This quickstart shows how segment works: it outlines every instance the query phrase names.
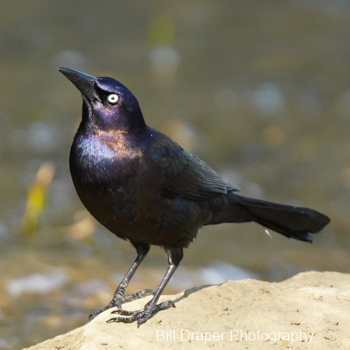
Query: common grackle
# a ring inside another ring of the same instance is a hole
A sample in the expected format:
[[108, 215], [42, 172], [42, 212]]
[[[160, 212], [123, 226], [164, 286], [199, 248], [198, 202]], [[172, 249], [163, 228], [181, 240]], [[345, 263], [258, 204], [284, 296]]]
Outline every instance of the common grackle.
[[[244, 197], [234, 193], [240, 189], [224, 180], [203, 161], [186, 151], [170, 138], [146, 125], [138, 102], [134, 95], [121, 83], [109, 77], [95, 77], [67, 68], [58, 68], [81, 92], [83, 99], [83, 107], [82, 120], [74, 139], [70, 154], [70, 168], [73, 181], [77, 192], [84, 205], [99, 222], [117, 236], [130, 241], [137, 251], [137, 257], [118, 287], [111, 302], [104, 308], [90, 315], [91, 320], [104, 310], [115, 307], [118, 317], [112, 318], [107, 322], [128, 322], [138, 321], [138, 326], [147, 321], [154, 313], [174, 305], [172, 300], [157, 304], [158, 299], [183, 257], [183, 248], [188, 247], [202, 226], [224, 223], [254, 222], [290, 238], [312, 243], [313, 238], [310, 233], [317, 233], [331, 221], [328, 217], [312, 209], [285, 205]], [[126, 296], [125, 291], [136, 270], [149, 251], [151, 245], [163, 246], [168, 258], [168, 268], [156, 292], [148, 289]], [[121, 307], [124, 302], [140, 298], [149, 293], [155, 296], [146, 304], [143, 310], [127, 311]]]

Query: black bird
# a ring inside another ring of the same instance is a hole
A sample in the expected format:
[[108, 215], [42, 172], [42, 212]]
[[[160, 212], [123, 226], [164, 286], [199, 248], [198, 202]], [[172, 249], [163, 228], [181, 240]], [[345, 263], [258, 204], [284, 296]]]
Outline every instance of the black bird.
[[[313, 238], [310, 233], [317, 233], [331, 221], [327, 216], [312, 209], [285, 205], [244, 197], [234, 193], [238, 188], [223, 179], [205, 163], [195, 156], [186, 151], [169, 137], [146, 125], [138, 102], [134, 95], [121, 83], [109, 77], [95, 77], [67, 68], [58, 68], [81, 92], [83, 99], [83, 109], [82, 120], [74, 139], [70, 154], [70, 168], [73, 181], [77, 192], [84, 205], [99, 222], [117, 236], [130, 241], [137, 251], [137, 257], [118, 287], [111, 302], [105, 308], [90, 315], [90, 320], [106, 309], [117, 307], [116, 313], [123, 317], [110, 318], [109, 322], [128, 322], [138, 321], [138, 326], [145, 322], [156, 312], [174, 305], [172, 301], [157, 304], [158, 299], [183, 257], [183, 249], [189, 246], [202, 226], [224, 223], [254, 222], [290, 238], [312, 243]], [[148, 289], [131, 295], [126, 295], [125, 290], [136, 270], [149, 251], [151, 245], [163, 246], [168, 258], [168, 269], [156, 292]], [[145, 306], [144, 309], [131, 312], [122, 309], [122, 303], [143, 297], [147, 292], [155, 295]]]

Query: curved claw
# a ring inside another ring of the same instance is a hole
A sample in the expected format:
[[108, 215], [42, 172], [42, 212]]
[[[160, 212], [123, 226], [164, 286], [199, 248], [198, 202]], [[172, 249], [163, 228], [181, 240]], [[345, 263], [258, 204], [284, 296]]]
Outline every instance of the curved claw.
[[114, 310], [110, 313], [113, 314], [118, 314], [124, 316], [133, 316], [143, 311], [143, 310], [130, 311], [119, 308], [116, 310]]
[[111, 313], [118, 313], [122, 315], [131, 316], [132, 316], [136, 313], [143, 310], [141, 310], [132, 312], [125, 310], [123, 310], [121, 305], [126, 302], [127, 302], [139, 299], [143, 297], [148, 294], [153, 294], [154, 296], [155, 292], [151, 289], [146, 289], [133, 294], [127, 295], [125, 295], [125, 291], [122, 289], [118, 289], [115, 293], [114, 297], [110, 303], [105, 307], [100, 310], [94, 312], [89, 315], [89, 319], [90, 321], [100, 314], [101, 313], [111, 308], [115, 307], [119, 310], [115, 310]]
[[112, 311], [113, 314], [117, 313], [123, 316], [131, 316], [129, 317], [115, 317], [108, 320], [107, 323], [119, 322], [126, 323], [131, 323], [137, 321], [138, 327], [152, 317], [156, 312], [166, 309], [170, 307], [174, 307], [175, 309], [175, 304], [170, 300], [161, 303], [157, 305], [153, 305], [152, 300], [147, 304], [146, 304], [144, 310], [129, 311], [121, 309], [116, 310]]
[[106, 307], [102, 309], [94, 312], [89, 315], [89, 321], [93, 320], [94, 318], [104, 311], [108, 309], [108, 307]]
[[171, 307], [176, 308], [176, 307], [173, 301], [169, 300], [164, 302], [163, 302], [160, 304], [156, 306], [161, 307], [160, 310], [161, 310]]

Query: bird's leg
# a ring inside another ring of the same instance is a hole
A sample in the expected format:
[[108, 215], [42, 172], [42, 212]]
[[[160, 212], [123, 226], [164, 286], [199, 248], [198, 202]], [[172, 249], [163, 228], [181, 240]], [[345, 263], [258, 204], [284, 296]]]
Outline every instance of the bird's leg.
[[150, 245], [136, 242], [131, 242], [135, 247], [137, 251], [137, 257], [127, 273], [126, 274], [116, 290], [113, 298], [109, 304], [101, 310], [93, 312], [89, 317], [90, 321], [94, 318], [99, 314], [108, 309], [113, 307], [117, 307], [121, 315], [128, 315], [131, 313], [122, 309], [122, 305], [125, 301], [130, 301], [141, 298], [147, 294], [155, 294], [154, 290], [148, 289], [129, 295], [125, 295], [126, 289], [131, 279], [139, 266], [149, 251], [150, 249]]
[[[128, 312], [129, 317], [120, 317], [112, 318], [106, 322], [108, 323], [115, 322], [131, 323], [137, 320], [138, 322], [138, 327], [145, 322], [150, 318], [157, 312], [166, 309], [170, 306], [175, 307], [174, 303], [170, 300], [157, 304], [159, 298], [167, 284], [177, 268], [183, 257], [183, 249], [178, 247], [177, 248], [171, 247], [164, 247], [168, 257], [168, 263], [169, 265], [167, 271], [160, 284], [154, 296], [145, 306], [143, 310], [139, 310], [132, 312]], [[124, 315], [127, 315], [126, 313], [122, 313], [117, 310], [112, 312]]]

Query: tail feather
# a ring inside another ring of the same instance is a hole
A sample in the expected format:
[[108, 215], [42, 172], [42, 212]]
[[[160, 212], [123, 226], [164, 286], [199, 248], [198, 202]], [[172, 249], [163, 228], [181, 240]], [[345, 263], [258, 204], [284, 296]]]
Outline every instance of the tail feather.
[[245, 208], [251, 215], [251, 220], [263, 226], [288, 237], [303, 241], [312, 242], [313, 238], [310, 233], [316, 233], [323, 229], [330, 221], [330, 218], [323, 214], [315, 210], [307, 208], [291, 206], [255, 199], [234, 195], [237, 196], [235, 203]]

